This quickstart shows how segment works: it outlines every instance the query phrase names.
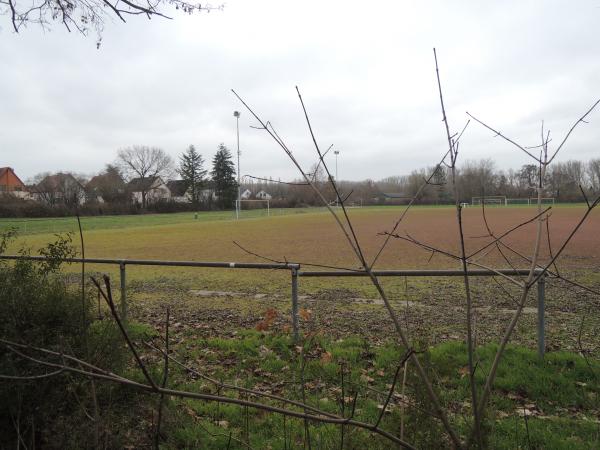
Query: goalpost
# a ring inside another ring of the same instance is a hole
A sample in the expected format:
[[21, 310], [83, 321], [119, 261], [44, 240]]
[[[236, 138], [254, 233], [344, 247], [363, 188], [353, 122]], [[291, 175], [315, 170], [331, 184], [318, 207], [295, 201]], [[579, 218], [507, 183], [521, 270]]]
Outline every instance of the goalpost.
[[[356, 200], [358, 201], [347, 202], [343, 205], [347, 208], [362, 208], [363, 206], [363, 200], [361, 199]], [[332, 207], [340, 207], [341, 205], [337, 202], [334, 200], [328, 203], [328, 205]]]
[[480, 197], [472, 197], [472, 201], [471, 204], [475, 206], [476, 205], [480, 205], [483, 203], [484, 205], [488, 205], [507, 206], [507, 201], [506, 196], [487, 196], [483, 197], [479, 196]]
[[507, 199], [507, 205], [530, 205], [530, 199], [528, 198], [511, 198]]
[[[248, 204], [246, 210], [259, 210], [266, 211], [266, 214], [268, 216], [270, 216], [270, 201], [267, 199], [248, 199], [246, 200], [235, 200], [235, 210], [237, 211], [239, 207], [240, 214], [244, 209], [244, 204]], [[265, 210], [264, 205], [261, 209], [260, 204], [265, 205], [266, 203], [266, 210]]]
[[[522, 205], [533, 206], [537, 205], [537, 197], [526, 198], [507, 198], [505, 201], [505, 205]], [[551, 197], [542, 197], [541, 200], [541, 204], [550, 205], [555, 205], [555, 198]], [[486, 205], [487, 203], [487, 197], [486, 199]]]
[[[541, 204], [549, 204], [554, 205], [555, 201], [555, 198], [551, 197], [543, 197], [539, 200], [541, 200]], [[538, 199], [537, 197], [533, 197], [531, 198], [530, 199], [530, 204], [533, 205], [537, 205]]]
[[363, 203], [362, 199], [357, 200], [359, 201], [350, 202], [345, 205], [348, 208], [361, 208], [363, 207]]

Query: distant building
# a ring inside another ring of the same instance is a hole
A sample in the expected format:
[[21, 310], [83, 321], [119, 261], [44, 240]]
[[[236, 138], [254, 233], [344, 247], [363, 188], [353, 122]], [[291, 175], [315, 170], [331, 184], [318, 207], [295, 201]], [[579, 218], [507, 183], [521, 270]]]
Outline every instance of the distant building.
[[127, 186], [128, 190], [131, 194], [133, 202], [141, 204], [144, 206], [150, 203], [154, 203], [161, 200], [167, 200], [171, 197], [171, 193], [169, 189], [162, 179], [161, 177], [149, 177], [145, 178], [135, 178], [130, 181]]
[[251, 198], [252, 194], [252, 193], [249, 189], [245, 189], [240, 195], [241, 199], [243, 200], [247, 200]]
[[13, 168], [9, 167], [0, 167], [0, 195], [11, 195], [20, 198], [24, 199], [28, 199], [30, 195], [26, 186], [16, 174]]
[[88, 202], [103, 203], [107, 202], [112, 203], [125, 201], [126, 195], [125, 197], [126, 186], [124, 181], [120, 175], [116, 173], [104, 173], [93, 177], [92, 177], [85, 187]]
[[270, 194], [263, 190], [260, 190], [255, 196], [256, 199], [263, 200], [271, 200], [272, 198], [272, 196]]
[[187, 203], [191, 202], [191, 196], [188, 191], [189, 183], [184, 180], [171, 180], [166, 183], [166, 185], [170, 191], [171, 195], [170, 200], [180, 203]]
[[71, 207], [78, 205], [82, 205], [86, 200], [86, 194], [84, 186], [70, 173], [58, 173], [53, 175], [47, 175], [44, 179], [34, 186], [32, 194], [35, 199], [50, 206], [61, 204]]

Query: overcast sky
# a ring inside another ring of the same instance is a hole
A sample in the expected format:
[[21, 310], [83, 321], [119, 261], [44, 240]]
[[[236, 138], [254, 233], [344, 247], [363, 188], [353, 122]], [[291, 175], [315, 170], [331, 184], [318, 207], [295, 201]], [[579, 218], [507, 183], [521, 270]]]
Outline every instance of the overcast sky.
[[[356, 180], [406, 174], [417, 168], [434, 164], [445, 151], [445, 133], [441, 119], [432, 48], [437, 48], [450, 126], [457, 131], [465, 124], [467, 110], [524, 145], [539, 145], [541, 120], [558, 143], [573, 122], [600, 97], [600, 0], [565, 1], [439, 2], [412, 1], [366, 2], [229, 0], [224, 10], [189, 16], [174, 13], [174, 20], [131, 17], [126, 25], [115, 20], [106, 24], [100, 49], [96, 50], [94, 34], [86, 38], [56, 26], [48, 33], [33, 25], [15, 35], [6, 16], [0, 17], [0, 166], [11, 166], [25, 180], [40, 172], [61, 170], [95, 174], [115, 158], [117, 149], [133, 145], [159, 146], [176, 159], [192, 143], [210, 162], [219, 142], [236, 149], [234, 110], [240, 110], [241, 173], [286, 179], [299, 176], [285, 155], [264, 132], [250, 127], [257, 124], [230, 91], [233, 87], [263, 119], [270, 120], [306, 169], [317, 160], [294, 88], [300, 86], [320, 146], [339, 149], [339, 178]], [[493, 158], [499, 168], [517, 167], [530, 162], [527, 157], [475, 123], [470, 125], [462, 141], [461, 159]], [[562, 154], [561, 160], [600, 157], [600, 110], [578, 130]], [[335, 167], [333, 151], [327, 159]]]

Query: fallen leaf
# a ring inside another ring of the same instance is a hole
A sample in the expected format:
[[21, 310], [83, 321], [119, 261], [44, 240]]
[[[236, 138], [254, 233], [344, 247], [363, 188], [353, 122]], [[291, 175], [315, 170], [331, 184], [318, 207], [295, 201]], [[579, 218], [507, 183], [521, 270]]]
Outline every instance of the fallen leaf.
[[327, 363], [331, 362], [332, 358], [332, 354], [330, 352], [326, 351], [321, 355], [321, 362], [323, 363]]
[[365, 382], [369, 383], [369, 384], [374, 382], [374, 378], [371, 377], [367, 375], [363, 374], [364, 375], [361, 375], [360, 379]]
[[312, 311], [309, 309], [307, 309], [301, 308], [299, 312], [300, 317], [305, 321], [311, 320], [310, 319], [312, 315]]

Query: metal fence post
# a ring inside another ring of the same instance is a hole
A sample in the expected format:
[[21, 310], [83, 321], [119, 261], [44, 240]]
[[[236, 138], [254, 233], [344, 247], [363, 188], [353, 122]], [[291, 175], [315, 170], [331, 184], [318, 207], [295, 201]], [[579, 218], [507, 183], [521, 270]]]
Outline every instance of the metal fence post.
[[119, 266], [120, 268], [120, 278], [121, 300], [121, 316], [123, 320], [127, 320], [127, 310], [126, 287], [126, 266], [124, 262], [121, 262]]
[[298, 310], [298, 271], [295, 267], [291, 269], [292, 285], [292, 312], [291, 310], [292, 319], [293, 337], [295, 342], [297, 342], [299, 338], [299, 333]]
[[544, 358], [545, 348], [545, 273], [537, 280], [538, 310], [538, 325], [537, 329], [538, 347], [538, 354], [540, 358]]

